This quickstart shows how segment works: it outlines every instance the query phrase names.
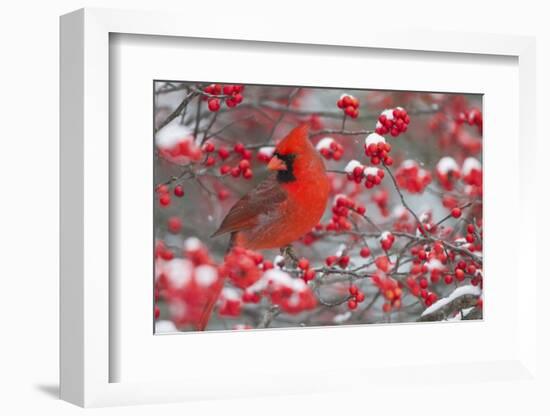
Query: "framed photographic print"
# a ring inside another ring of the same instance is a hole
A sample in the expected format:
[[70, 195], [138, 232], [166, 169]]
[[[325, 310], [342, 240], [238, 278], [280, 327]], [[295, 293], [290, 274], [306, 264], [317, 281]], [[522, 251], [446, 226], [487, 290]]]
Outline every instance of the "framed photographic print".
[[[247, 36], [234, 34], [228, 25], [180, 25], [178, 15], [84, 9], [61, 18], [61, 121], [61, 242], [61, 398], [83, 406], [142, 403], [260, 395], [365, 390], [378, 395], [397, 378], [408, 395], [421, 388], [444, 389], [451, 383], [508, 382], [511, 389], [522, 380], [539, 385], [535, 375], [536, 324], [528, 318], [535, 307], [536, 269], [524, 244], [517, 244], [516, 255], [499, 262], [509, 251], [508, 230], [500, 224], [512, 215], [519, 219], [517, 241], [533, 241], [534, 217], [519, 214], [532, 202], [524, 170], [529, 162], [520, 140], [532, 133], [534, 84], [534, 40], [527, 38], [473, 34], [402, 33], [385, 28], [356, 37], [351, 33], [333, 36], [316, 29], [305, 35], [296, 28], [281, 32], [272, 24], [247, 26]], [[520, 261], [527, 285], [517, 285]], [[496, 385], [487, 395], [499, 394]]]

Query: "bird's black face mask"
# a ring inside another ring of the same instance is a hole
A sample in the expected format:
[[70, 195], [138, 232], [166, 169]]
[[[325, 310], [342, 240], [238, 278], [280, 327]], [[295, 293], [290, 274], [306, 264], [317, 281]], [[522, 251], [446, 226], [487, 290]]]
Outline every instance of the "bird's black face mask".
[[287, 154], [283, 155], [276, 152], [273, 156], [278, 158], [286, 165], [286, 169], [280, 170], [277, 171], [277, 181], [281, 183], [286, 183], [291, 182], [296, 180], [296, 177], [294, 175], [293, 166], [296, 155], [294, 154]]

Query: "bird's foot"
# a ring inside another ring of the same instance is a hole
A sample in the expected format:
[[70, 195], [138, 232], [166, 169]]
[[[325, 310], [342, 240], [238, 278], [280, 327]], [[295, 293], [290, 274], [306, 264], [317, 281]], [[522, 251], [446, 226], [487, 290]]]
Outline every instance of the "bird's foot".
[[298, 262], [298, 258], [294, 252], [292, 245], [287, 245], [289, 246], [282, 247], [280, 250], [281, 255], [286, 259], [290, 259], [294, 266], [296, 266]]

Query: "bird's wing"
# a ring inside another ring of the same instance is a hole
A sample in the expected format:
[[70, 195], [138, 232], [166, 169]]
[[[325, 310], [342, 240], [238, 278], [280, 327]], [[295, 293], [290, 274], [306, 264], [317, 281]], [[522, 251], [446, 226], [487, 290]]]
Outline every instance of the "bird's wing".
[[275, 214], [280, 211], [281, 206], [287, 199], [287, 194], [276, 180], [275, 176], [270, 176], [251, 191], [242, 197], [231, 209], [222, 222], [219, 228], [211, 237], [214, 237], [225, 233], [239, 231], [251, 228], [258, 225], [259, 215], [277, 216]]

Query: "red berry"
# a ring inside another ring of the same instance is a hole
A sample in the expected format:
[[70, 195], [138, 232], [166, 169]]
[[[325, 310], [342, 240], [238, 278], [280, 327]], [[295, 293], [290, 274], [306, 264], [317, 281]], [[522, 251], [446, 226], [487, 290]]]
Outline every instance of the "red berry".
[[453, 282], [453, 278], [452, 275], [448, 274], [446, 276], [445, 274], [444, 280], [445, 284], [449, 285], [450, 284]]
[[158, 185], [156, 191], [161, 194], [164, 193], [168, 193], [169, 191], [169, 189], [167, 185], [165, 184], [160, 184], [162, 185]]
[[222, 201], [228, 198], [230, 194], [228, 190], [226, 189], [220, 189], [219, 191], [218, 189], [217, 195], [219, 200]]
[[253, 173], [251, 169], [250, 168], [246, 168], [243, 173], [243, 177], [246, 179], [251, 179], [253, 177]]
[[306, 282], [314, 279], [316, 274], [315, 270], [311, 269], [309, 269], [304, 272], [304, 280], [306, 280]]
[[456, 207], [451, 210], [451, 216], [455, 218], [459, 218], [462, 214], [460, 208]]
[[230, 153], [228, 149], [224, 147], [222, 147], [218, 149], [218, 153], [219, 157], [223, 160], [227, 159], [230, 155]]
[[369, 247], [362, 247], [360, 251], [360, 256], [364, 258], [369, 257], [371, 253]]
[[234, 147], [234, 151], [241, 154], [244, 152], [245, 148], [243, 144], [241, 143], [236, 143]]
[[350, 295], [355, 296], [359, 293], [359, 291], [357, 287], [358, 286], [353, 285], [351, 286], [350, 286], [348, 290], [349, 290]]
[[161, 195], [159, 199], [159, 204], [160, 202], [161, 206], [166, 206], [170, 205], [171, 201], [170, 195], [166, 193], [165, 193]]
[[220, 174], [224, 175], [228, 174], [231, 170], [231, 167], [227, 165], [222, 165], [220, 168]]
[[308, 259], [304, 258], [301, 258], [298, 262], [298, 266], [300, 269], [305, 270], [309, 268], [309, 263]]
[[167, 223], [169, 231], [172, 233], [176, 234], [180, 232], [182, 227], [182, 222], [180, 218], [175, 216], [169, 218]]
[[357, 302], [359, 302], [359, 303], [364, 301], [365, 297], [364, 293], [362, 292], [358, 292], [356, 296], [355, 297]]
[[348, 265], [350, 260], [349, 256], [345, 255], [339, 259], [338, 263], [341, 268], [346, 268]]
[[353, 116], [355, 112], [355, 108], [353, 106], [349, 105], [344, 110], [344, 111], [346, 115], [351, 117]]
[[232, 85], [225, 85], [223, 88], [223, 94], [226, 95], [230, 95], [232, 94], [234, 90], [234, 86]]
[[353, 310], [357, 308], [357, 301], [353, 299], [349, 299], [348, 302], [348, 308], [351, 310]]
[[244, 171], [245, 170], [248, 168], [250, 168], [250, 162], [248, 160], [244, 159], [240, 161], [239, 164], [240, 169]]
[[457, 280], [459, 281], [463, 281], [465, 277], [465, 274], [463, 270], [457, 268], [455, 271], [455, 275]]
[[212, 152], [216, 149], [215, 148], [214, 144], [208, 142], [203, 146], [203, 150], [208, 153]]
[[216, 98], [212, 98], [208, 100], [208, 107], [210, 111], [215, 112], [219, 111], [220, 107], [221, 107], [220, 100]]
[[168, 250], [163, 250], [160, 255], [163, 260], [169, 261], [173, 259], [174, 257], [174, 255], [172, 251]]
[[178, 186], [175, 186], [173, 191], [175, 196], [179, 197], [183, 197], [184, 195], [184, 190], [182, 186], [180, 185], [176, 185]]

